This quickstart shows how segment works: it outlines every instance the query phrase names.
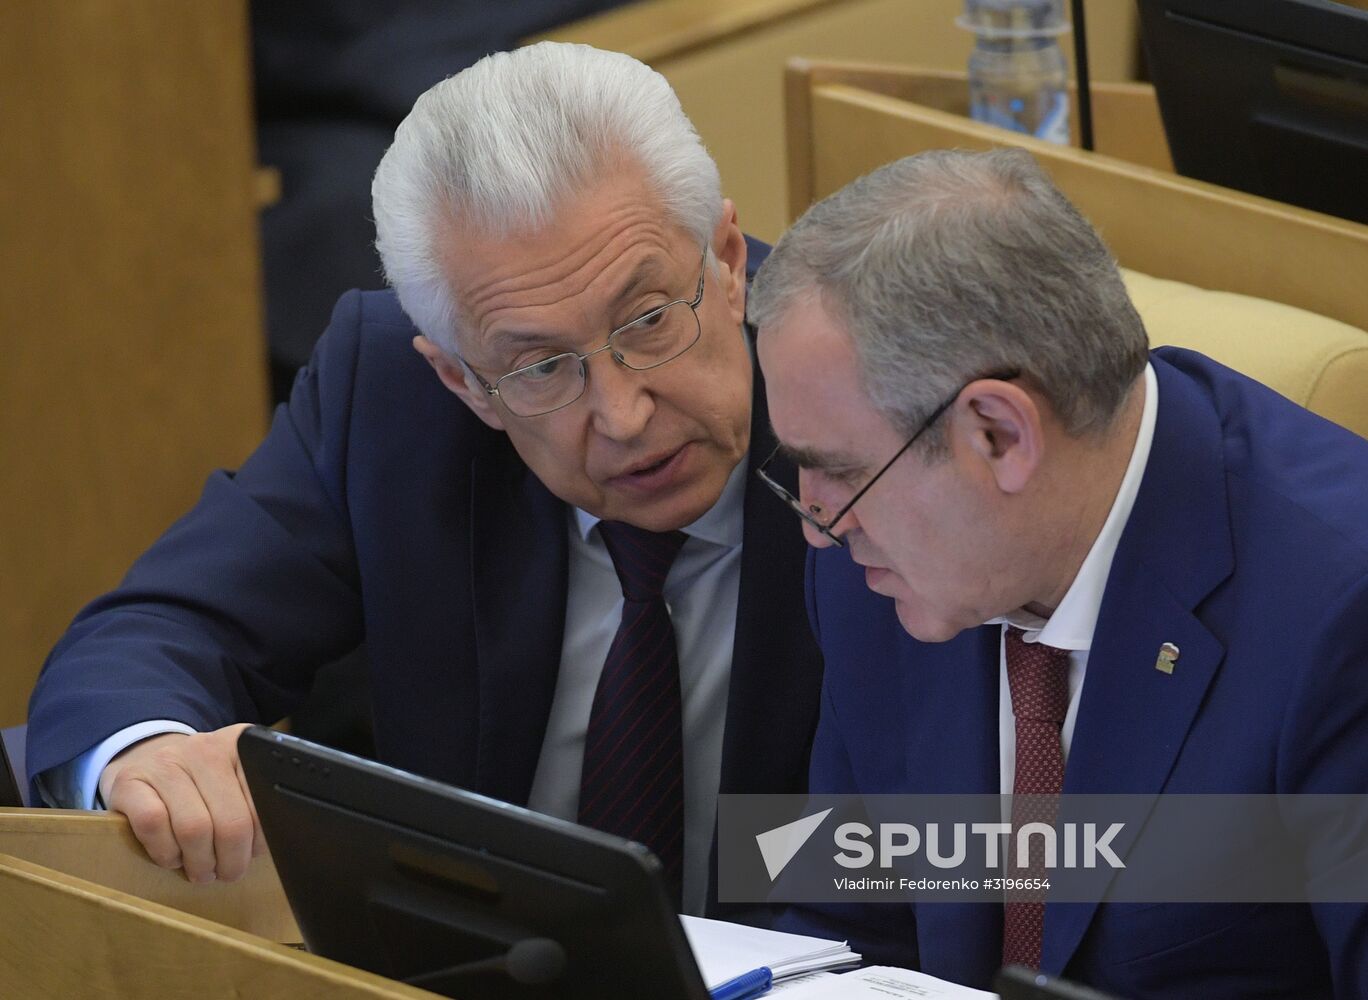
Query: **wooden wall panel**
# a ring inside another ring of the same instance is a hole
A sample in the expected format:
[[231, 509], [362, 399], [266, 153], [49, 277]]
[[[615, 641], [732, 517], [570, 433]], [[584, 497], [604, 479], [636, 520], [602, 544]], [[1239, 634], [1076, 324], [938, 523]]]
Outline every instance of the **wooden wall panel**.
[[79, 606], [117, 581], [139, 551], [193, 501], [208, 470], [240, 461], [263, 432], [266, 409], [245, 0], [5, 0], [0, 12], [0, 243], [5, 255], [0, 294], [0, 725], [20, 722], [41, 658]]

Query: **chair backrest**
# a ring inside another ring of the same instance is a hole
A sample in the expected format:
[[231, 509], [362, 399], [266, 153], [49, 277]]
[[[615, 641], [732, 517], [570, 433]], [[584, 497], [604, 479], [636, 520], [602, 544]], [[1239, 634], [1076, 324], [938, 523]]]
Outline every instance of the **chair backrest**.
[[[930, 74], [916, 69], [791, 62], [788, 70], [789, 170], [794, 213], [878, 166], [906, 155], [933, 148], [984, 149], [1014, 144], [1030, 150], [1059, 187], [1097, 227], [1121, 264], [1142, 273], [1288, 304], [1368, 330], [1368, 297], [1363, 294], [1364, 275], [1368, 273], [1368, 227], [1183, 177], [1121, 158], [1135, 152], [1123, 143], [1112, 156], [1057, 145], [967, 119], [950, 111], [890, 95], [915, 90], [949, 108], [959, 107], [967, 87], [961, 74]], [[1156, 138], [1153, 89], [1132, 84], [1122, 89], [1093, 87], [1094, 104], [1117, 98], [1127, 120], [1145, 123], [1144, 131]], [[1120, 131], [1121, 120], [1108, 117], [1110, 134]]]
[[1202, 289], [1179, 282], [1155, 278], [1132, 271], [1124, 271], [1127, 288], [1145, 324], [1152, 346], [1171, 345], [1194, 349], [1265, 384], [1295, 402], [1368, 438], [1368, 332], [1291, 306], [1237, 294]]

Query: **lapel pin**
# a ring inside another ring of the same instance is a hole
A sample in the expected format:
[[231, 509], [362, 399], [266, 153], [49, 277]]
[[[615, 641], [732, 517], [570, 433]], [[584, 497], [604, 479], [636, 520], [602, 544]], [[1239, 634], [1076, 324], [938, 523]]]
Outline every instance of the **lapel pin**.
[[1171, 675], [1174, 671], [1175, 664], [1180, 654], [1179, 648], [1171, 642], [1166, 642], [1161, 645], [1155, 664], [1155, 669], [1165, 674]]

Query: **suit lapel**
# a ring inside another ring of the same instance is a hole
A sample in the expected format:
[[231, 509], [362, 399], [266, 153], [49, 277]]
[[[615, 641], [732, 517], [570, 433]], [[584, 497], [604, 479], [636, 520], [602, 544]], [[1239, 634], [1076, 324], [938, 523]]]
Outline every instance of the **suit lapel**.
[[[920, 644], [899, 666], [898, 674], [902, 680], [903, 717], [911, 721], [903, 734], [906, 746], [908, 791], [920, 795], [996, 794], [999, 786], [998, 689], [1000, 629], [984, 627], [963, 633], [948, 643]], [[957, 982], [988, 983], [1001, 961], [1002, 908], [999, 904], [939, 902], [915, 906], [918, 947], [924, 972]]]
[[[1065, 793], [1157, 794], [1162, 791], [1224, 654], [1224, 646], [1193, 613], [1194, 608], [1233, 571], [1233, 553], [1227, 507], [1221, 425], [1211, 403], [1192, 382], [1157, 358], [1152, 361], [1159, 379], [1159, 407], [1153, 444], [1138, 496], [1116, 552], [1095, 631], [1065, 777]], [[1095, 912], [1097, 903], [1047, 905], [1042, 970], [1059, 974], [1070, 960]], [[1155, 669], [1160, 647], [1168, 641], [1181, 651], [1171, 674]], [[1142, 824], [1132, 821], [1112, 843], [1123, 860]]]
[[556, 683], [563, 641], [568, 567], [566, 508], [527, 468], [502, 434], [472, 462], [471, 488], [472, 580], [479, 697], [479, 734], [475, 789], [494, 797], [519, 804], [526, 803], [543, 743]]
[[[720, 788], [722, 793], [769, 792], [800, 792], [805, 789], [806, 763], [819, 706], [821, 669], [820, 655], [803, 612], [803, 585], [806, 548], [798, 521], [753, 473], [773, 448], [773, 435], [769, 428], [763, 382], [757, 369], [755, 374], [748, 470], [743, 507], [743, 541], [736, 622], [723, 748]], [[790, 488], [796, 488], [796, 471], [781, 458], [777, 458], [770, 471]], [[807, 740], [793, 739], [800, 732]]]
[[[820, 703], [821, 656], [804, 614], [803, 581], [807, 549], [797, 520], [753, 473], [776, 444], [769, 423], [765, 387], [758, 365], [753, 365], [753, 389], [747, 474], [743, 507], [743, 539], [737, 609], [719, 788], [723, 794], [754, 792], [803, 792], [806, 788], [807, 762]], [[748, 281], [769, 253], [769, 246], [746, 236]], [[796, 470], [779, 456], [770, 473], [792, 491], [796, 489]], [[748, 325], [743, 332], [753, 342], [754, 332]]]
[[913, 721], [905, 734], [909, 791], [916, 794], [995, 794], [999, 785], [998, 740], [998, 686], [1000, 630], [995, 626], [986, 626], [964, 632], [949, 642], [918, 644], [899, 673], [904, 682], [902, 695], [906, 717]]

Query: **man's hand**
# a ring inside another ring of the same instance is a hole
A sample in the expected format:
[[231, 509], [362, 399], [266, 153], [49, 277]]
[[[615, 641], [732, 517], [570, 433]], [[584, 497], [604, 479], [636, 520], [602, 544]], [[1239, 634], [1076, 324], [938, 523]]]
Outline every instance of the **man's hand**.
[[127, 815], [133, 832], [154, 862], [165, 868], [182, 868], [192, 882], [235, 881], [245, 873], [251, 858], [265, 853], [265, 841], [238, 758], [237, 737], [247, 724], [236, 724], [205, 734], [166, 733], [137, 742], [113, 758], [100, 776], [99, 789], [106, 807]]

